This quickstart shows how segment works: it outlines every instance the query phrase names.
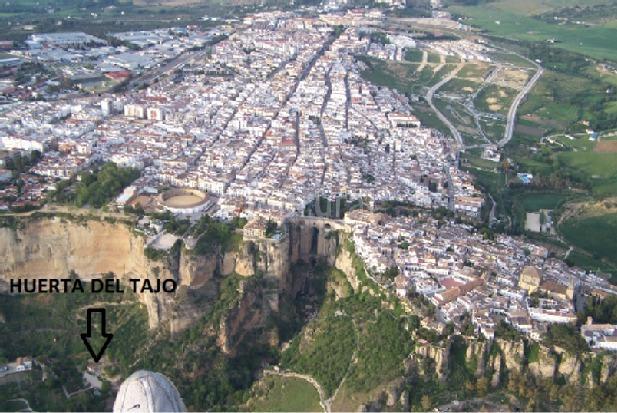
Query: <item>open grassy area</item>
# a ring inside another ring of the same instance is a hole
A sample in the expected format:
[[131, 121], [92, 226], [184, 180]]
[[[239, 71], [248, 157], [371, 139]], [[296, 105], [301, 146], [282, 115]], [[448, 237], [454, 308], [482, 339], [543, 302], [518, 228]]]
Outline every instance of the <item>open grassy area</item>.
[[520, 192], [513, 194], [513, 196], [525, 212], [534, 212], [543, 209], [554, 209], [560, 206], [564, 202], [573, 196], [565, 192], [550, 192], [538, 191], [530, 192], [524, 191], [526, 192]]
[[617, 153], [582, 152], [570, 152], [560, 153], [557, 155], [558, 163], [558, 168], [565, 168], [565, 171], [591, 188], [593, 195], [597, 197], [603, 197], [617, 195]]
[[496, 113], [506, 116], [514, 98], [518, 92], [510, 88], [497, 86], [499, 85], [491, 84], [483, 89], [477, 96], [474, 102], [475, 107], [483, 112]]
[[396, 90], [404, 94], [411, 94], [422, 95], [426, 93], [426, 89], [439, 81], [450, 71], [454, 68], [455, 64], [446, 64], [439, 72], [434, 72], [432, 65], [427, 65], [422, 71], [417, 72], [420, 63], [407, 64], [373, 58], [368, 56], [358, 56], [358, 59], [362, 61], [367, 65], [367, 69], [361, 74], [366, 80], [379, 86], [385, 86]]
[[474, 169], [476, 170], [471, 170], [476, 179], [476, 184], [486, 191], [489, 192], [494, 196], [498, 194], [502, 191], [505, 184], [505, 177], [503, 173]]
[[251, 397], [246, 405], [248, 411], [302, 412], [314, 412], [322, 410], [319, 401], [319, 396], [316, 389], [307, 381], [299, 378], [275, 376], [266, 376], [260, 381], [256, 383], [251, 391]]
[[457, 77], [460, 78], [472, 78], [472, 80], [479, 81], [483, 79], [486, 74], [489, 65], [482, 63], [468, 63], [458, 72]]
[[614, 46], [613, 39], [617, 38], [617, 28], [610, 25], [595, 26], [587, 27], [579, 25], [560, 25], [549, 23], [533, 17], [533, 15], [546, 12], [567, 5], [567, 1], [559, 2], [551, 2], [549, 6], [544, 2], [526, 0], [522, 1], [500, 0], [473, 6], [456, 5], [448, 7], [448, 10], [455, 14], [467, 17], [465, 23], [482, 29], [491, 34], [517, 40], [540, 41], [555, 39], [559, 41], [556, 46], [567, 50], [584, 54], [596, 58], [617, 60], [617, 50]]
[[[568, 242], [581, 249], [590, 253], [593, 258], [598, 259], [603, 259], [617, 266], [617, 256], [614, 251], [617, 251], [617, 224], [617, 214], [604, 214], [604, 215], [581, 217], [570, 219], [563, 223], [559, 229]], [[582, 257], [578, 258], [582, 261]]]
[[485, 134], [489, 140], [495, 142], [503, 138], [505, 130], [505, 122], [500, 120], [494, 120], [480, 119], [480, 124]]
[[582, 268], [588, 271], [605, 273], [610, 275], [610, 279], [613, 284], [617, 284], [617, 265], [610, 261], [603, 259], [596, 258], [591, 254], [576, 247], [569, 255], [567, 259], [568, 264]]
[[436, 115], [432, 109], [424, 102], [417, 102], [412, 105], [412, 109], [413, 113], [420, 121], [423, 126], [436, 129], [445, 134], [450, 134], [449, 130], [441, 121]]
[[423, 53], [423, 51], [419, 49], [407, 49], [405, 53], [405, 59], [406, 61], [418, 63], [422, 61]]
[[428, 53], [428, 57], [427, 59], [428, 63], [431, 63], [436, 64], [440, 63], [441, 59], [440, 55], [436, 53]]
[[470, 93], [472, 93], [480, 87], [481, 82], [477, 82], [472, 80], [464, 79], [457, 77], [455, 77], [447, 83], [440, 88], [440, 92]]

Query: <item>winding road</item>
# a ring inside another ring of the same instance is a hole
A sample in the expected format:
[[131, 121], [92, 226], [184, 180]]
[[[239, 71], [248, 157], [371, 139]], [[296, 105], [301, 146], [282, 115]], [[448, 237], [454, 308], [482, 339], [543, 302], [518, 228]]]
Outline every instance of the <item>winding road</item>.
[[499, 147], [505, 146], [512, 138], [516, 122], [516, 114], [521, 102], [535, 85], [536, 83], [542, 75], [544, 70], [540, 65], [528, 59], [525, 59], [536, 65], [536, 72], [516, 97], [509, 109], [507, 117], [507, 122], [503, 138], [498, 143]]
[[[517, 95], [510, 107], [507, 116], [507, 121], [504, 133], [504, 137], [498, 142], [499, 147], [503, 147], [512, 139], [514, 130], [516, 123], [516, 117], [519, 106], [543, 74], [544, 70], [540, 65], [533, 61], [517, 54], [517, 55], [533, 64], [536, 68], [536, 72], [529, 80], [521, 91]], [[461, 61], [455, 69], [428, 90], [425, 99], [438, 118], [447, 126], [457, 143], [461, 149], [468, 148], [464, 143], [461, 134], [445, 115], [442, 114], [433, 103], [434, 94], [445, 84], [452, 80], [464, 66], [465, 62]], [[484, 82], [490, 82], [500, 68], [494, 70]]]
[[437, 109], [432, 100], [434, 95], [436, 91], [455, 77], [458, 73], [464, 66], [466, 62], [462, 61], [456, 66], [457, 67], [441, 80], [430, 88], [427, 93], [425, 98], [427, 102], [431, 108], [442, 122], [447, 126], [457, 143], [462, 147], [464, 146], [463, 140], [461, 134], [454, 126], [446, 116], [444, 115]]

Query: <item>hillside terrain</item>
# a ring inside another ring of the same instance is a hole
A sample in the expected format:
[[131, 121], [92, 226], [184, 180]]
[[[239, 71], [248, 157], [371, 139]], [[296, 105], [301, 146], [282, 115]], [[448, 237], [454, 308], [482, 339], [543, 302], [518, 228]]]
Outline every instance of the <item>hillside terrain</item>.
[[[146, 309], [141, 298], [130, 294], [110, 295], [26, 295], [3, 298], [0, 308], [6, 322], [0, 325], [3, 337], [12, 337], [10, 347], [3, 346], [5, 357], [14, 358], [26, 352], [45, 362], [16, 385], [2, 386], [2, 400], [24, 394], [34, 409], [66, 409], [62, 388], [71, 393], [81, 387], [80, 373], [89, 359], [76, 334], [83, 326], [83, 308], [95, 304], [108, 308], [115, 337], [103, 362], [104, 390], [98, 395], [87, 392], [68, 399], [71, 410], [103, 409], [120, 380], [139, 367], [159, 371], [173, 378], [190, 410], [220, 409], [279, 410], [313, 411], [319, 406], [327, 411], [374, 410], [425, 410], [461, 399], [488, 408], [568, 410], [614, 408], [617, 360], [609, 354], [594, 354], [573, 343], [569, 332], [556, 329], [549, 340], [542, 343], [529, 341], [507, 326], [498, 328], [494, 342], [445, 331], [438, 333], [424, 325], [424, 318], [434, 310], [418, 296], [407, 305], [371, 278], [344, 233], [325, 234], [317, 240], [319, 247], [311, 252], [305, 236], [278, 243], [262, 239], [232, 252], [189, 258], [195, 263], [219, 257], [222, 267], [189, 266], [188, 272], [203, 274], [191, 282], [180, 276], [184, 286], [168, 302], [160, 303], [162, 317]], [[9, 247], [32, 249], [44, 239], [28, 238], [28, 231], [48, 233], [57, 227], [79, 231], [80, 225], [100, 225], [106, 231], [121, 231], [124, 224], [89, 221], [82, 223], [62, 223], [46, 219], [24, 220], [19, 233], [25, 245]], [[237, 257], [251, 250], [263, 251], [265, 261], [255, 260], [250, 273], [240, 277], [226, 262], [229, 253]], [[159, 262], [163, 270], [176, 268], [173, 255]], [[82, 266], [78, 268], [84, 275], [102, 268]], [[37, 386], [41, 374], [51, 377], [42, 388]], [[159, 320], [147, 328], [146, 318]], [[66, 324], [66, 319], [78, 319], [78, 324]], [[30, 389], [38, 388], [36, 397], [30, 397]], [[299, 233], [311, 234], [300, 226]], [[53, 250], [52, 258], [63, 251]], [[52, 337], [54, 346], [45, 345]], [[211, 277], [203, 285], [203, 276]]]

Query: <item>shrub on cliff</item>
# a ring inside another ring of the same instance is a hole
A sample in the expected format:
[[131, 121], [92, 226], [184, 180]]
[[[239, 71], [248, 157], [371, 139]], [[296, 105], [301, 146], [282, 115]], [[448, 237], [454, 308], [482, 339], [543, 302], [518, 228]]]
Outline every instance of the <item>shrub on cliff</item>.
[[[132, 182], [139, 177], [139, 171], [132, 168], [122, 168], [111, 162], [103, 164], [97, 171], [80, 173], [77, 182], [71, 181], [63, 181], [58, 184], [56, 189], [51, 195], [51, 199], [57, 202], [70, 203], [80, 207], [87, 205], [96, 208], [100, 208], [106, 204], [119, 194], [127, 186]], [[72, 191], [68, 188], [71, 184], [75, 185]]]
[[560, 347], [572, 354], [580, 354], [589, 351], [589, 347], [587, 343], [576, 329], [576, 328], [570, 325], [558, 324], [553, 324], [548, 329], [545, 340], [547, 345]]
[[204, 215], [190, 230], [191, 235], [198, 240], [194, 249], [194, 253], [200, 255], [207, 255], [219, 250], [222, 251], [228, 251], [233, 250], [237, 247], [241, 240], [241, 236], [235, 232], [236, 228], [242, 227], [246, 222], [242, 220], [235, 220], [228, 222], [215, 221], [210, 216]]

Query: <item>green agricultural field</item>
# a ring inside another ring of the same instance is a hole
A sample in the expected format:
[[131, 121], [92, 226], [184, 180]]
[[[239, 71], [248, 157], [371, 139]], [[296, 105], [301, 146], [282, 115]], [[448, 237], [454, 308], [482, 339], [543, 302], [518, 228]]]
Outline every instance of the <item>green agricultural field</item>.
[[531, 69], [536, 68], [529, 61], [513, 53], [508, 53], [501, 51], [492, 52], [488, 53], [491, 58], [497, 61], [517, 67]]
[[589, 140], [587, 133], [582, 135], [570, 135], [573, 139], [567, 136], [563, 135], [559, 135], [551, 138], [556, 142], [556, 147], [560, 147], [565, 148], [571, 151], [593, 151], [596, 144], [594, 141]]
[[557, 158], [558, 162], [558, 168], [564, 168], [566, 172], [581, 180], [590, 186], [594, 195], [600, 197], [617, 195], [617, 153], [576, 152], [565, 152], [558, 154]]
[[579, 25], [560, 25], [549, 23], [533, 17], [534, 14], [542, 13], [561, 6], [566, 6], [568, 2], [550, 2], [548, 7], [536, 6], [545, 2], [499, 0], [497, 1], [474, 6], [465, 6], [459, 5], [449, 6], [448, 10], [455, 14], [467, 17], [465, 23], [482, 29], [490, 34], [515, 40], [542, 41], [555, 39], [560, 42], [555, 45], [561, 48], [600, 59], [607, 58], [617, 61], [617, 49], [614, 44], [614, 40], [617, 36], [617, 28], [609, 25], [586, 27]]
[[603, 97], [606, 85], [595, 81], [594, 79], [581, 76], [569, 75], [550, 71], [546, 71], [520, 107], [519, 116], [532, 115], [539, 118], [537, 124], [543, 125], [544, 121], [550, 126], [559, 125], [559, 129], [565, 129], [581, 120], [591, 120], [596, 114], [593, 109], [602, 104]]
[[441, 60], [440, 55], [435, 53], [428, 53], [428, 60], [427, 58], [428, 63], [438, 64]]
[[574, 186], [583, 192], [598, 198], [617, 195], [617, 153], [595, 151], [596, 143], [589, 140], [584, 133], [572, 139], [562, 135], [551, 135], [552, 144], [546, 141], [541, 145], [537, 137], [526, 136], [516, 133], [512, 143], [507, 147], [509, 156], [515, 161], [518, 172], [532, 172], [536, 177], [536, 181], [540, 182], [544, 188], [556, 185], [555, 189], [561, 190], [565, 187]]
[[480, 80], [484, 77], [489, 67], [485, 64], [481, 64], [469, 63], [464, 65], [462, 69], [458, 72], [457, 77], [460, 78], [470, 78]]
[[414, 62], [418, 63], [422, 61], [423, 53], [423, 51], [419, 49], [407, 49], [405, 53], [405, 60], [410, 62]]
[[617, 265], [609, 261], [595, 258], [590, 254], [577, 248], [576, 248], [568, 255], [566, 262], [570, 265], [579, 267], [589, 271], [607, 273], [605, 274], [610, 274], [612, 283], [617, 284]]
[[518, 92], [513, 89], [499, 86], [494, 84], [490, 84], [483, 89], [477, 96], [474, 102], [475, 107], [479, 110], [491, 113], [498, 113], [503, 115], [507, 115], [509, 108]]
[[250, 411], [301, 412], [314, 412], [322, 410], [319, 401], [319, 396], [317, 391], [310, 383], [303, 379], [290, 377], [272, 376], [267, 376], [253, 387], [251, 397], [247, 403], [246, 408]]
[[605, 215], [582, 217], [575, 218], [568, 220], [561, 225], [559, 229], [568, 242], [577, 247], [592, 254], [593, 258], [605, 259], [613, 264], [617, 265], [617, 257], [615, 253], [617, 250], [617, 237], [614, 236], [617, 232], [617, 214], [605, 214]]
[[519, 203], [522, 209], [526, 212], [534, 212], [543, 209], [556, 209], [573, 196], [565, 192], [549, 192], [535, 191], [529, 192], [517, 192], [512, 194], [512, 197], [515, 202]]
[[608, 114], [617, 114], [617, 101], [612, 101], [614, 102], [610, 102], [604, 106], [604, 111]]

